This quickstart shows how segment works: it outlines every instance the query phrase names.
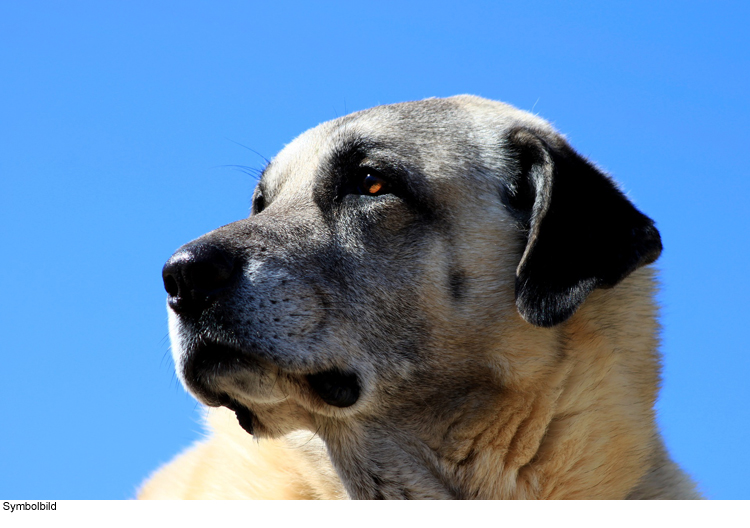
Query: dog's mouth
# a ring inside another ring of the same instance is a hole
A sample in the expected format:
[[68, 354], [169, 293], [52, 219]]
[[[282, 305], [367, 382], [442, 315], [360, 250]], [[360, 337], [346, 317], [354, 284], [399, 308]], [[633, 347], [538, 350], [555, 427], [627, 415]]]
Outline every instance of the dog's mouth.
[[184, 366], [185, 377], [190, 381], [199, 382], [212, 376], [220, 376], [229, 375], [239, 370], [256, 367], [258, 362], [253, 360], [252, 356], [235, 347], [220, 343], [202, 340], [195, 344], [192, 351], [188, 355], [188, 359]]
[[[306, 378], [309, 385], [322, 400], [329, 405], [341, 408], [351, 407], [359, 399], [360, 387], [356, 374], [340, 372], [337, 368], [318, 373], [307, 375]], [[234, 412], [240, 426], [248, 433], [253, 435], [257, 418], [251, 410], [235, 400], [226, 399], [221, 404]]]
[[351, 407], [359, 400], [361, 393], [361, 383], [356, 373], [338, 368], [330, 368], [311, 373], [294, 373], [286, 372], [264, 359], [259, 358], [251, 352], [232, 346], [216, 342], [200, 341], [194, 346], [184, 366], [184, 378], [187, 384], [203, 403], [213, 407], [223, 406], [235, 412], [239, 423], [251, 435], [258, 426], [257, 415], [252, 411], [253, 401], [263, 405], [269, 404], [270, 395], [262, 392], [251, 393], [241, 389], [232, 389], [230, 394], [220, 388], [221, 384], [232, 383], [225, 380], [239, 378], [267, 379], [269, 370], [275, 372], [272, 391], [282, 377], [285, 383], [291, 383], [297, 389], [289, 392], [314, 395], [313, 400], [317, 399], [329, 406], [339, 408]]

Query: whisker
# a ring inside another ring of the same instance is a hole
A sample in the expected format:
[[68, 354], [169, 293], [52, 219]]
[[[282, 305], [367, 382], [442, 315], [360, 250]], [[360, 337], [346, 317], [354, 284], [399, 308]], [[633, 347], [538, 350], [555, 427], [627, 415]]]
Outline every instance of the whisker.
[[266, 166], [270, 164], [270, 160], [257, 151], [245, 145], [233, 140], [229, 138], [224, 138], [234, 143], [239, 146], [244, 148], [252, 152], [257, 155], [265, 161]]
[[299, 447], [303, 447], [310, 443], [318, 434], [321, 428], [322, 428], [322, 424], [321, 424], [307, 441]]
[[220, 168], [229, 168], [237, 170], [248, 176], [256, 182], [259, 181], [262, 170], [250, 167], [238, 165], [221, 165]]
[[259, 169], [254, 167], [244, 165], [230, 164], [223, 164], [216, 167], [225, 168], [231, 168], [239, 170], [247, 174], [254, 175], [259, 175], [263, 173], [263, 169]]

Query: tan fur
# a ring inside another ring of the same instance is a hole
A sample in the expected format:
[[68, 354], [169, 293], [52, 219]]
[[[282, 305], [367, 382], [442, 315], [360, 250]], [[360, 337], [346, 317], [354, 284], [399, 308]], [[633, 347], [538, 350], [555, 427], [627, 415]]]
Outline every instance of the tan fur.
[[[699, 498], [693, 483], [669, 458], [657, 429], [653, 408], [659, 385], [658, 324], [653, 270], [648, 266], [635, 270], [614, 288], [594, 290], [570, 319], [549, 329], [530, 325], [516, 311], [512, 279], [522, 253], [509, 235], [514, 226], [494, 196], [472, 181], [446, 178], [440, 181], [444, 203], [452, 208], [451, 221], [460, 233], [452, 243], [436, 241], [420, 258], [426, 277], [445, 276], [450, 252], [480, 292], [458, 310], [439, 280], [415, 283], [418, 302], [431, 329], [430, 341], [441, 354], [430, 354], [421, 366], [403, 366], [403, 377], [420, 395], [421, 421], [401, 437], [399, 429], [380, 437], [369, 428], [369, 417], [397, 417], [386, 403], [370, 400], [385, 392], [369, 391], [357, 411], [340, 411], [319, 417], [313, 404], [276, 384], [282, 379], [277, 373], [272, 390], [284, 392], [284, 404], [248, 403], [264, 424], [271, 416], [279, 423], [289, 423], [292, 432], [255, 439], [239, 427], [233, 413], [222, 408], [207, 410], [209, 437], [164, 466], [141, 488], [139, 499], [314, 499], [348, 498], [350, 493], [365, 494], [350, 469], [374, 464], [418, 496], [494, 499], [550, 499]], [[308, 207], [312, 185], [305, 169], [283, 177], [284, 167], [315, 167], [334, 135], [325, 125], [295, 140], [273, 163], [268, 185], [275, 186], [277, 210]], [[543, 121], [500, 104], [464, 96], [449, 100], [481, 121], [486, 113], [500, 113], [502, 122], [515, 120], [555, 134]], [[390, 220], [389, 229], [401, 229], [403, 218]], [[354, 351], [350, 364], [365, 365]], [[374, 115], [378, 130], [390, 130]], [[314, 433], [322, 427], [326, 442]], [[447, 387], [461, 387], [446, 396]], [[427, 468], [425, 476], [412, 468]]]
[[268, 499], [340, 499], [347, 497], [329, 462], [319, 438], [309, 433], [301, 433], [282, 439], [266, 439], [261, 442], [254, 439], [238, 426], [234, 414], [224, 408], [211, 410], [207, 417], [208, 427], [215, 432], [211, 437], [197, 443], [155, 474], [139, 491], [139, 499]]

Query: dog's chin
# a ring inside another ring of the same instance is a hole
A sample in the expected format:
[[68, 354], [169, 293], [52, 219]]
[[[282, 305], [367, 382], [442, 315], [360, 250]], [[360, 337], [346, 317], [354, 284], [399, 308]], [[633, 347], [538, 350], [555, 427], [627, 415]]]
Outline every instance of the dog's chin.
[[[183, 367], [182, 377], [189, 391], [201, 402], [212, 407], [223, 406], [235, 412], [239, 423], [245, 431], [254, 435], [259, 429], [258, 415], [254, 408], [262, 408], [264, 417], [270, 408], [296, 396], [316, 403], [324, 413], [326, 408], [344, 409], [352, 406], [359, 400], [361, 393], [360, 381], [355, 373], [335, 368], [322, 369], [311, 373], [289, 373], [245, 350], [219, 342], [200, 340], [188, 351]], [[283, 384], [291, 384], [285, 391], [279, 377], [284, 377]]]

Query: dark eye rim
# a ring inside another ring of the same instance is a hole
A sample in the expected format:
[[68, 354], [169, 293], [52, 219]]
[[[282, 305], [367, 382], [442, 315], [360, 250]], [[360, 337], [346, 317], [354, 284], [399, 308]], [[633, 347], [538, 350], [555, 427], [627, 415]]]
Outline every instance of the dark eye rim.
[[258, 190], [255, 195], [252, 202], [252, 208], [251, 210], [252, 214], [258, 214], [264, 210], [266, 206], [265, 198], [262, 191]]

